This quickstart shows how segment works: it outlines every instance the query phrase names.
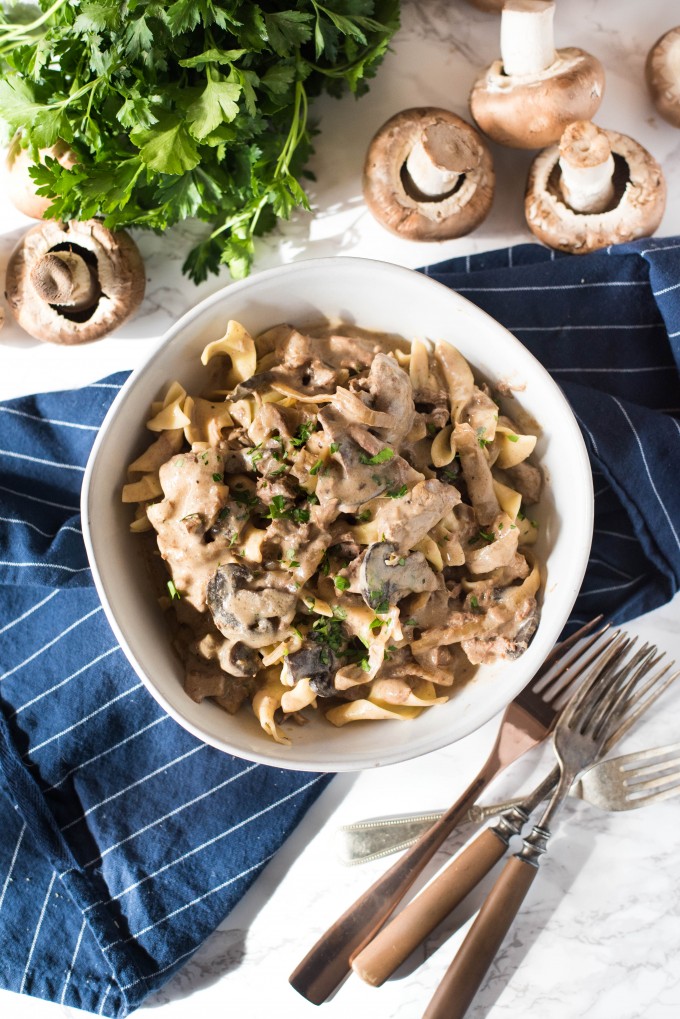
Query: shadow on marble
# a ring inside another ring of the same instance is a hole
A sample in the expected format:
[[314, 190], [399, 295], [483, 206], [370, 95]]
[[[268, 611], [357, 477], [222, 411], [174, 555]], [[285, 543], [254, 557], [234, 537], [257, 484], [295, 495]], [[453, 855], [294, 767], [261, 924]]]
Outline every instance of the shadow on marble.
[[187, 997], [197, 991], [212, 985], [226, 978], [247, 960], [249, 930], [258, 914], [268, 901], [272, 890], [279, 886], [292, 866], [298, 859], [309, 842], [319, 834], [350, 791], [356, 779], [356, 774], [337, 774], [306, 814], [303, 819], [232, 911], [164, 987], [145, 1001], [144, 1008], [158, 1008]]

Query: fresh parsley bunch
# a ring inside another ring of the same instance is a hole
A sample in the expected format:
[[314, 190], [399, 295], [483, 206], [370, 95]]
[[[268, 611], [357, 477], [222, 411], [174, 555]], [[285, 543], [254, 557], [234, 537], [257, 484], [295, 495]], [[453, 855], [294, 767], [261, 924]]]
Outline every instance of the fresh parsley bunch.
[[0, 7], [0, 116], [34, 156], [60, 139], [71, 145], [78, 163], [68, 170], [51, 158], [31, 172], [42, 193], [53, 200], [51, 215], [67, 220], [101, 217], [108, 228], [139, 227], [160, 231], [190, 216], [212, 223], [211, 234], [192, 250], [183, 268], [197, 283], [226, 263], [235, 278], [247, 275], [253, 259], [253, 238], [270, 230], [278, 217], [287, 219], [296, 206], [310, 208], [300, 180], [312, 148], [307, 102], [323, 90], [339, 95], [345, 88], [362, 95], [399, 23], [399, 0], [192, 0], [40, 0], [40, 7]]

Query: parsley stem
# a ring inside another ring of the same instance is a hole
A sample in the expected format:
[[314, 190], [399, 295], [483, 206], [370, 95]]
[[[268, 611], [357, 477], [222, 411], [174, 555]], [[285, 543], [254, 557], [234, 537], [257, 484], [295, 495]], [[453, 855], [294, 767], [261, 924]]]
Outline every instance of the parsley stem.
[[0, 24], [0, 33], [3, 42], [26, 36], [32, 31], [40, 27], [55, 13], [69, 2], [69, 0], [55, 0], [51, 7], [44, 12], [32, 22], [24, 24], [18, 23], [12, 23]]

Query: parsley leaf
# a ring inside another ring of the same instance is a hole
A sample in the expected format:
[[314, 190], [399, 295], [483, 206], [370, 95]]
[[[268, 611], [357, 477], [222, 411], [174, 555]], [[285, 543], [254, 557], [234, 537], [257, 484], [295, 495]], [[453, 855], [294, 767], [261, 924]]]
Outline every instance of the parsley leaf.
[[[73, 146], [77, 159], [70, 168], [47, 155], [31, 174], [42, 195], [51, 199], [54, 219], [102, 219], [111, 230], [130, 227], [161, 231], [191, 216], [206, 223], [206, 234], [185, 259], [184, 271], [198, 283], [225, 265], [236, 278], [249, 273], [257, 239], [298, 208], [310, 208], [302, 185], [315, 131], [309, 118], [309, 102], [324, 91], [336, 96], [345, 91], [363, 95], [399, 25], [400, 0], [298, 0], [289, 4], [256, 4], [243, 0], [171, 0], [163, 3], [147, 0], [44, 0], [35, 18], [23, 4], [6, 4], [0, 22], [0, 58], [4, 59], [0, 87], [0, 117], [31, 153], [61, 141]], [[324, 117], [324, 129], [333, 130], [332, 115]]]
[[394, 451], [390, 447], [385, 447], [376, 454], [369, 457], [366, 453], [361, 453], [359, 457], [361, 463], [367, 465], [379, 465], [392, 459], [394, 455]]

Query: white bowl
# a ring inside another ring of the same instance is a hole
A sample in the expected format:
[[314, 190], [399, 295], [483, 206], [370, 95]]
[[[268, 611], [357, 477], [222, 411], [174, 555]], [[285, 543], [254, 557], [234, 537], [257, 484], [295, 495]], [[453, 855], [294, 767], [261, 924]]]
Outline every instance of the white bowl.
[[[591, 472], [580, 432], [564, 396], [542, 366], [504, 327], [458, 294], [421, 274], [395, 265], [364, 259], [340, 257], [299, 262], [272, 269], [231, 285], [198, 304], [169, 331], [157, 352], [129, 378], [111, 407], [95, 442], [85, 476], [82, 499], [83, 533], [97, 588], [109, 621], [129, 661], [152, 695], [175, 720], [206, 743], [236, 756], [284, 768], [314, 771], [351, 771], [400, 762], [446, 746], [474, 731], [507, 705], [533, 675], [557, 639], [577, 596], [588, 558], [592, 532], [593, 500]], [[514, 380], [524, 386], [516, 400], [543, 428], [535, 453], [548, 479], [537, 514], [541, 535], [535, 549], [544, 574], [541, 622], [529, 649], [517, 660], [484, 667], [445, 704], [424, 711], [416, 720], [358, 722], [338, 729], [317, 716], [305, 726], [291, 728], [292, 747], [279, 746], [265, 735], [247, 704], [233, 717], [211, 702], [195, 703], [183, 691], [183, 670], [170, 645], [165, 622], [137, 551], [139, 538], [129, 531], [131, 509], [119, 499], [127, 466], [150, 441], [144, 425], [151, 402], [163, 395], [169, 382], [178, 378], [190, 393], [201, 385], [200, 353], [207, 342], [222, 335], [229, 318], [239, 320], [254, 334], [282, 321], [301, 326], [329, 318], [402, 335], [451, 341], [469, 361], [478, 378]]]

